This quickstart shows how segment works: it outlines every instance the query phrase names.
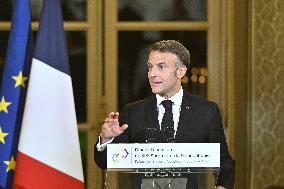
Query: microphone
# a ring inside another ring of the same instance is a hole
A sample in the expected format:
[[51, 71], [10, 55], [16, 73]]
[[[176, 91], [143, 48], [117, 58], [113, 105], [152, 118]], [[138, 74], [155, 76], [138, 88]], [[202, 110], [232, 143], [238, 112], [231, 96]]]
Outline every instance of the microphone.
[[161, 143], [165, 142], [165, 141], [162, 134], [161, 130], [159, 130], [155, 128], [146, 128], [145, 131], [145, 135], [146, 141], [144, 142], [149, 143]]
[[133, 138], [133, 142], [140, 143], [162, 143], [166, 142], [165, 138], [160, 130], [159, 130], [155, 128], [146, 128], [141, 131], [136, 133]]

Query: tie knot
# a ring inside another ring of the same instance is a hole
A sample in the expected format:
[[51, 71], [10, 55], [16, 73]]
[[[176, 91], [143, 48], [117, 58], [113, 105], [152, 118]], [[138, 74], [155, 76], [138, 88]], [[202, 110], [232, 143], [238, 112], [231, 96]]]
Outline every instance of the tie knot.
[[165, 100], [161, 102], [161, 103], [166, 110], [172, 110], [172, 103], [174, 103], [170, 100]]

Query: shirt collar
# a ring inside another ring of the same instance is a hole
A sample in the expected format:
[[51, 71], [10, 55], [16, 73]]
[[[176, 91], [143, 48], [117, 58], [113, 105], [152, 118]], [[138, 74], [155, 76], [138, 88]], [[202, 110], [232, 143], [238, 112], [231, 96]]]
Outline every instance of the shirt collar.
[[[178, 93], [177, 93], [170, 98], [168, 100], [171, 100], [175, 105], [180, 106], [182, 102], [183, 93], [183, 89], [181, 86], [181, 88]], [[167, 100], [166, 98], [163, 97], [158, 94], [156, 94], [157, 103], [157, 107], [160, 105], [163, 100]]]

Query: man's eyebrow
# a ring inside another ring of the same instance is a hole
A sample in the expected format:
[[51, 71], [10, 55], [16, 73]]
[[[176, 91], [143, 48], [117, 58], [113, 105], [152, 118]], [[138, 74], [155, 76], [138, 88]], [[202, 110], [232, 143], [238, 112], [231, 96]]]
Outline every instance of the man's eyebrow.
[[159, 66], [167, 65], [166, 62], [160, 62], [156, 63], [156, 64], [151, 62], [147, 62], [147, 65], [150, 66], [158, 65]]
[[155, 63], [151, 62], [147, 62], [147, 64], [166, 64], [166, 62], [161, 62]]
[[166, 66], [166, 62], [159, 62], [158, 65], [162, 65], [165, 64]]

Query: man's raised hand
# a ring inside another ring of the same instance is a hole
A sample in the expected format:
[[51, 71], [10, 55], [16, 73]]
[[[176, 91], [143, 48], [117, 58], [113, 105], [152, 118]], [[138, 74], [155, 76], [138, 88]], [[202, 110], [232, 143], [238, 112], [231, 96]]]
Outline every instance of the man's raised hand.
[[123, 133], [128, 127], [127, 123], [121, 126], [119, 125], [118, 116], [119, 118], [119, 113], [117, 112], [111, 112], [105, 120], [104, 124], [102, 126], [102, 130], [100, 135], [101, 139], [101, 144], [105, 143], [109, 141], [114, 137], [116, 137]]

